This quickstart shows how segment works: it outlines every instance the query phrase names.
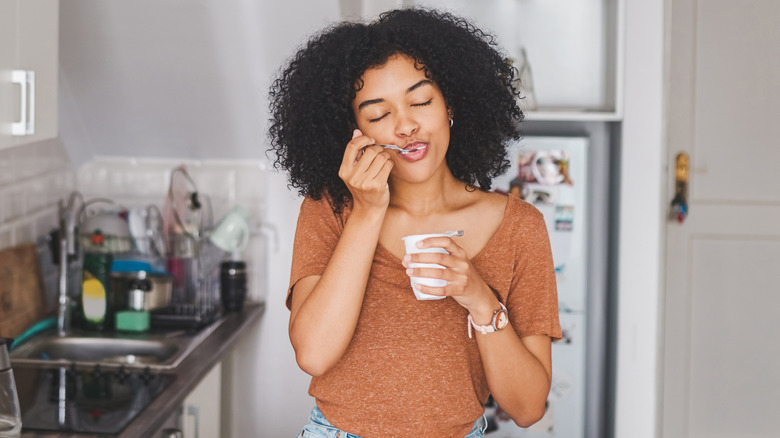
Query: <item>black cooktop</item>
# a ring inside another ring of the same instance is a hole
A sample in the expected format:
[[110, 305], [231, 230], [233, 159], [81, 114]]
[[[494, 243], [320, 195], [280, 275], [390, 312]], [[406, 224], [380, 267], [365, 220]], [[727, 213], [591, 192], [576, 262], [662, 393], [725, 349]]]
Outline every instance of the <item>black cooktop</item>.
[[102, 434], [117, 434], [175, 379], [175, 375], [152, 372], [148, 369], [139, 370], [117, 369], [103, 370], [99, 367], [79, 369], [73, 368], [38, 368], [21, 366], [13, 368], [21, 407], [23, 430], [29, 430]]

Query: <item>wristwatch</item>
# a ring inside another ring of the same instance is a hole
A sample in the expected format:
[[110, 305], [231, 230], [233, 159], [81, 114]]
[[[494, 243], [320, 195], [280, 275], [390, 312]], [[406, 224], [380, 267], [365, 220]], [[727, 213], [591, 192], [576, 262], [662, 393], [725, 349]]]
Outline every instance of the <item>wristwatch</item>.
[[472, 327], [477, 331], [483, 334], [486, 334], [502, 330], [508, 325], [508, 312], [504, 304], [499, 302], [501, 308], [495, 311], [490, 325], [478, 325], [473, 320], [471, 314], [468, 315], [468, 333], [470, 339], [472, 336]]

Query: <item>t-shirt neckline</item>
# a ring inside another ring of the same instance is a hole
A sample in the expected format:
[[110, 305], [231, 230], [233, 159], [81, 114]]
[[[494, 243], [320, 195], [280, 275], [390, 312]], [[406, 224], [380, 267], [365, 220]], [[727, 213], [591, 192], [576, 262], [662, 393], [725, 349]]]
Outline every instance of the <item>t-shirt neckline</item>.
[[[512, 195], [506, 195], [507, 199], [504, 210], [503, 216], [499, 226], [479, 251], [469, 260], [473, 262], [482, 257], [487, 250], [493, 246], [493, 242], [498, 239], [500, 235], [506, 227], [509, 217], [510, 203]], [[377, 242], [377, 252], [381, 252], [385, 253], [386, 257], [401, 265], [401, 260], [379, 242]]]

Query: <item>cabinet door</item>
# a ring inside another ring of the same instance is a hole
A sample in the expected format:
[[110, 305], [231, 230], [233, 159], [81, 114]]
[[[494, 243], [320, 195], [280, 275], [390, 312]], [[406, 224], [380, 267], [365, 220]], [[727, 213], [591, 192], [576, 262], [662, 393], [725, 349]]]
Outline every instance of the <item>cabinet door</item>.
[[19, 107], [18, 100], [18, 92], [13, 84], [11, 75], [16, 63], [16, 35], [17, 31], [16, 14], [17, 0], [0, 0], [0, 149], [12, 146], [15, 141], [11, 133], [11, 126], [18, 116]]
[[185, 400], [183, 408], [184, 412], [183, 430], [185, 438], [204, 438], [220, 436], [221, 430], [221, 385], [222, 375], [220, 362], [209, 372]]
[[58, 60], [59, 12], [59, 0], [18, 0], [18, 42], [17, 69], [30, 70], [35, 71], [35, 133], [18, 137], [16, 144], [23, 144], [53, 138], [58, 135]]
[[146, 436], [150, 438], [170, 438], [171, 436], [175, 436], [175, 432], [177, 431], [181, 432], [182, 428], [181, 424], [182, 416], [181, 411], [177, 411], [170, 416], [158, 430]]

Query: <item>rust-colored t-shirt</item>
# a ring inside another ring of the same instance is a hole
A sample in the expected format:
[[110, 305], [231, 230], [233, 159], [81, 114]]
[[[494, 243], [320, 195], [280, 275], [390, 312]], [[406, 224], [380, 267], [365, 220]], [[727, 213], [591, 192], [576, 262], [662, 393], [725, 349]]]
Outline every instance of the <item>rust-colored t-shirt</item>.
[[[482, 415], [489, 391], [476, 340], [468, 338], [467, 311], [453, 299], [417, 301], [401, 261], [380, 244], [376, 249], [359, 319], [351, 343], [336, 365], [322, 376], [312, 378], [309, 392], [327, 419], [338, 428], [363, 437], [462, 437], [468, 434], [477, 418]], [[542, 215], [533, 206], [514, 196], [508, 196], [504, 217], [498, 229], [471, 262], [486, 283], [498, 292], [500, 299], [508, 309], [511, 325], [519, 336], [545, 334], [556, 340], [561, 336], [558, 314], [556, 284], [548, 236]], [[317, 201], [307, 198], [302, 203], [295, 239], [288, 303], [293, 286], [304, 277], [322, 274], [337, 243], [349, 214], [349, 209], [336, 216], [327, 197]]]

